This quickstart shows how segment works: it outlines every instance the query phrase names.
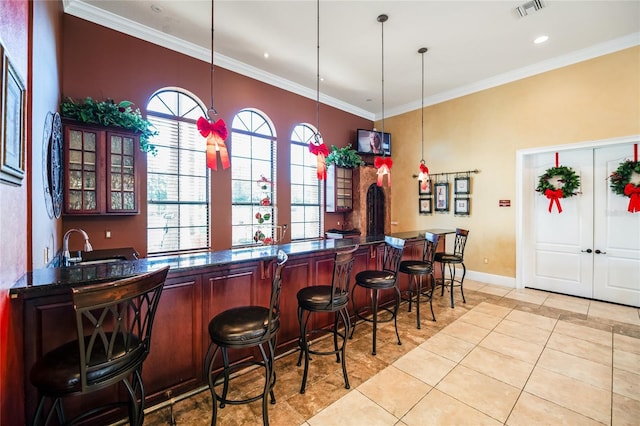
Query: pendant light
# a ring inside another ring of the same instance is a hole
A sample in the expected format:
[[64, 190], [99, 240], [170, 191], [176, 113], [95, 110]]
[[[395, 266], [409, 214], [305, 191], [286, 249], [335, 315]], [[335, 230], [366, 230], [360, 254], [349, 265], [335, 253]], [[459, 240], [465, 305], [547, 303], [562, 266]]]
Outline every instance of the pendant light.
[[223, 169], [230, 168], [230, 162], [228, 152], [224, 141], [228, 136], [228, 132], [224, 120], [220, 119], [216, 121], [215, 118], [218, 114], [214, 106], [214, 0], [211, 0], [211, 46], [210, 87], [210, 106], [205, 117], [200, 117], [197, 121], [197, 128], [201, 135], [207, 139], [206, 154], [206, 163], [209, 168], [217, 171], [217, 155], [219, 154]]
[[316, 0], [316, 13], [317, 11], [316, 32], [317, 45], [316, 54], [316, 69], [317, 73], [316, 78], [316, 131], [309, 143], [309, 151], [313, 154], [317, 156], [317, 176], [318, 180], [326, 180], [326, 160], [325, 160], [329, 153], [328, 147], [324, 144], [323, 138], [320, 132], [320, 59], [320, 0]]
[[382, 94], [381, 98], [382, 102], [381, 124], [382, 130], [383, 156], [377, 156], [374, 161], [374, 165], [377, 170], [377, 186], [383, 186], [383, 181], [385, 174], [387, 177], [387, 183], [390, 188], [391, 186], [391, 175], [390, 171], [392, 166], [392, 162], [391, 158], [386, 156], [386, 150], [384, 150], [384, 94], [384, 24], [388, 19], [388, 15], [382, 14], [377, 17], [377, 21], [381, 23], [381, 51], [382, 77], [381, 81], [382, 90]]
[[429, 178], [429, 170], [425, 163], [424, 156], [424, 74], [424, 54], [429, 50], [425, 47], [421, 47], [418, 51], [422, 56], [422, 91], [421, 98], [422, 102], [421, 111], [422, 118], [421, 122], [422, 138], [422, 151], [421, 160], [419, 166], [419, 173], [418, 178], [421, 183], [421, 189], [426, 191]]

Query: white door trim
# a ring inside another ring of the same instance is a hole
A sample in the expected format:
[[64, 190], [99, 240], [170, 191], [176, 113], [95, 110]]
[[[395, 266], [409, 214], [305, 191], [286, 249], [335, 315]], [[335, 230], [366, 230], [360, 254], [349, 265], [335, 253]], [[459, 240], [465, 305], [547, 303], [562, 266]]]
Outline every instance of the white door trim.
[[588, 148], [595, 148], [621, 144], [638, 142], [640, 139], [640, 134], [636, 134], [622, 137], [607, 139], [574, 143], [554, 146], [549, 146], [516, 150], [516, 174], [515, 178], [516, 184], [516, 228], [515, 232], [516, 248], [516, 267], [515, 288], [524, 288], [523, 277], [523, 256], [525, 245], [528, 242], [524, 240], [523, 231], [523, 227], [527, 220], [525, 213], [529, 211], [529, 206], [524, 204], [527, 197], [523, 197], [524, 193], [532, 190], [524, 181], [524, 163], [527, 156], [538, 154], [545, 153]]

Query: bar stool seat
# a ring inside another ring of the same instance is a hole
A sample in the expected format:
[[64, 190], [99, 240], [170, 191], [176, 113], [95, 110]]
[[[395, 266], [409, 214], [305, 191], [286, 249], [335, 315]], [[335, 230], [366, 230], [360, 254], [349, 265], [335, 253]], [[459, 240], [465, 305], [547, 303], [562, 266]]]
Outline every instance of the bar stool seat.
[[[280, 294], [282, 282], [281, 274], [288, 257], [284, 251], [279, 250], [272, 284], [270, 302], [269, 307], [257, 306], [244, 306], [231, 308], [220, 313], [213, 317], [209, 323], [208, 328], [211, 341], [205, 359], [205, 365], [209, 389], [212, 396], [212, 414], [211, 425], [216, 425], [218, 404], [222, 409], [227, 405], [237, 405], [262, 400], [262, 410], [263, 424], [268, 425], [267, 395], [272, 405], [276, 403], [273, 390], [276, 380], [276, 376], [274, 368], [275, 352], [277, 341], [277, 333], [280, 327]], [[231, 399], [227, 397], [232, 374], [250, 366], [258, 366], [265, 369], [265, 383], [261, 393], [244, 399]], [[231, 365], [229, 358], [229, 349], [243, 349], [257, 347], [262, 358], [257, 360], [252, 359]], [[217, 355], [222, 352], [223, 364], [221, 371], [214, 373], [215, 362]], [[222, 384], [222, 393], [218, 393], [215, 388]]]
[[[356, 320], [360, 319], [369, 322], [373, 323], [372, 355], [376, 355], [376, 348], [377, 326], [378, 322], [386, 322], [393, 321], [398, 342], [398, 345], [402, 345], [397, 327], [397, 315], [399, 308], [401, 298], [401, 294], [397, 284], [398, 271], [404, 249], [405, 240], [388, 236], [385, 236], [385, 241], [382, 268], [378, 270], [366, 270], [358, 273], [355, 278], [356, 284], [352, 291], [352, 302]], [[371, 305], [362, 307], [359, 309], [356, 307], [354, 294], [357, 287], [371, 291]], [[393, 308], [389, 308], [379, 304], [379, 292], [386, 290], [393, 290], [395, 298]], [[380, 309], [387, 312], [390, 315], [384, 319], [380, 319], [378, 313]], [[372, 317], [365, 316], [363, 312], [371, 307]], [[355, 323], [351, 333], [351, 338], [355, 330]]]
[[[464, 252], [469, 231], [465, 229], [457, 228], [455, 236], [453, 252], [442, 252], [436, 253], [434, 260], [441, 264], [441, 277], [438, 281], [438, 285], [442, 286], [441, 295], [442, 297], [444, 294], [445, 287], [449, 287], [450, 292], [451, 308], [455, 308], [454, 301], [454, 287], [460, 287], [463, 303], [466, 303], [463, 288], [463, 284], [466, 273], [466, 268], [464, 262]], [[459, 277], [456, 276], [456, 265], [460, 265], [462, 269], [462, 275]], [[448, 271], [448, 275], [444, 274]]]
[[[136, 426], [143, 425], [145, 396], [141, 372], [143, 363], [149, 353], [153, 321], [169, 268], [165, 267], [156, 271], [115, 281], [73, 288], [72, 292], [77, 328], [77, 340], [66, 343], [44, 354], [30, 369], [30, 381], [38, 390], [41, 396], [33, 421], [33, 425], [48, 424], [56, 414], [58, 425], [89, 421], [90, 417], [107, 412], [117, 406], [127, 406], [129, 425]], [[84, 407], [89, 408], [69, 421], [66, 417], [62, 402], [65, 397], [88, 394], [122, 382], [129, 401], [104, 402], [102, 406]], [[43, 420], [46, 399], [53, 400]]]
[[[422, 258], [421, 260], [407, 260], [400, 263], [399, 272], [409, 274], [408, 307], [408, 311], [411, 312], [413, 301], [416, 305], [416, 314], [417, 328], [421, 329], [420, 316], [420, 301], [424, 296], [429, 300], [433, 321], [436, 321], [432, 303], [433, 294], [436, 284], [434, 273], [434, 263], [439, 239], [439, 235], [426, 232]], [[423, 277], [431, 276], [430, 286], [423, 289]]]
[[[351, 327], [351, 323], [348, 310], [350, 277], [354, 261], [353, 253], [358, 249], [357, 244], [353, 249], [337, 251], [334, 258], [334, 265], [331, 285], [314, 285], [300, 289], [297, 294], [298, 306], [298, 318], [300, 330], [300, 337], [299, 341], [300, 351], [297, 365], [301, 367], [303, 355], [305, 361], [300, 393], [305, 394], [309, 366], [312, 354], [317, 355], [336, 355], [336, 362], [341, 362], [344, 381], [346, 390], [350, 388], [346, 366], [346, 345]], [[334, 323], [331, 329], [318, 328], [309, 329], [308, 324], [313, 313], [334, 313]], [[314, 342], [310, 342], [309, 336], [328, 334], [333, 336], [333, 350], [311, 349]], [[344, 331], [340, 331], [339, 322], [343, 323]]]

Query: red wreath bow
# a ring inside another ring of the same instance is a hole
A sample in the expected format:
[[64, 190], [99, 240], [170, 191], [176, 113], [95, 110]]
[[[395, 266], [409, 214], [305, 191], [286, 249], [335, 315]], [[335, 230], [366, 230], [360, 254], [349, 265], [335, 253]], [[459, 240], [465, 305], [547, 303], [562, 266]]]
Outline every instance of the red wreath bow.
[[317, 156], [317, 176], [319, 180], [326, 180], [326, 163], [325, 158], [329, 155], [329, 151], [327, 147], [324, 143], [318, 144], [313, 143], [309, 143], [309, 151], [313, 154]]
[[207, 167], [217, 171], [217, 163], [216, 152], [220, 152], [220, 158], [223, 169], [229, 168], [230, 164], [228, 152], [224, 142], [228, 136], [228, 131], [225, 123], [222, 119], [212, 122], [203, 117], [200, 117], [197, 122], [197, 126], [198, 130], [202, 136], [207, 138], [206, 159]]
[[427, 189], [428, 179], [429, 170], [425, 163], [421, 162], [419, 166], [420, 171], [421, 175], [422, 173], [423, 179], [421, 182], [421, 188], [423, 191]]
[[377, 175], [378, 175], [377, 182], [377, 186], [383, 186], [383, 181], [384, 175], [387, 175], [388, 186], [391, 187], [391, 175], [390, 171], [393, 163], [391, 157], [376, 157], [374, 161], [374, 165], [377, 170], [378, 168]]
[[636, 212], [640, 212], [640, 186], [636, 186], [632, 183], [628, 183], [624, 188], [624, 194], [630, 198], [628, 207], [628, 211], [633, 213]]
[[563, 198], [563, 193], [562, 189], [553, 190], [549, 189], [548, 188], [545, 192], [545, 196], [549, 199], [550, 199], [549, 208], [550, 209], [548, 209], [551, 214], [553, 206], [554, 201], [557, 207], [558, 211], [558, 213], [562, 213], [562, 208], [560, 202], [560, 198]]

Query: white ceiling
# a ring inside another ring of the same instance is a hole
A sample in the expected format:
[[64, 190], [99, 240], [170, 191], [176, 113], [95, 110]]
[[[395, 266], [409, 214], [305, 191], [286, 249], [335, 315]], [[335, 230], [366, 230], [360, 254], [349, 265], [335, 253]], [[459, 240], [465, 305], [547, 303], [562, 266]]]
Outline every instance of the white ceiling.
[[[384, 116], [390, 116], [419, 108], [421, 104], [422, 56], [416, 51], [423, 46], [429, 49], [425, 56], [425, 106], [549, 70], [640, 44], [640, 1], [566, 1], [543, 0], [544, 8], [521, 18], [515, 8], [529, 1], [407, 1], [321, 0], [319, 20], [320, 49], [317, 42], [317, 4], [315, 0], [218, 0], [214, 2], [215, 64], [316, 100], [317, 54], [319, 58], [321, 102], [370, 119], [379, 118], [383, 110], [383, 80], [384, 84]], [[63, 0], [65, 12], [209, 62], [211, 41], [211, 0]], [[533, 38], [543, 34], [549, 35], [549, 41], [540, 45], [533, 45]], [[381, 13], [390, 17], [384, 26], [376, 20]], [[382, 35], [384, 29], [384, 67], [382, 63]]]

